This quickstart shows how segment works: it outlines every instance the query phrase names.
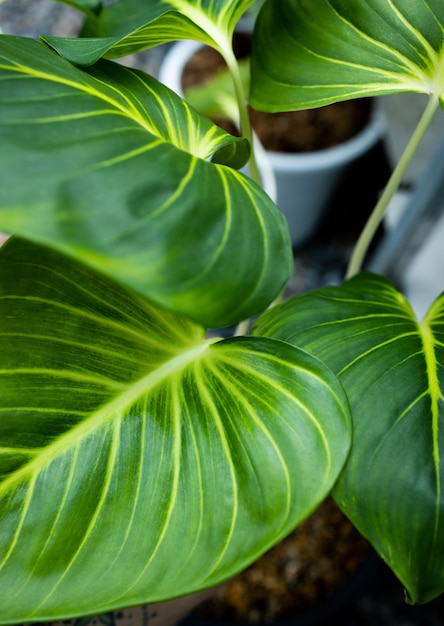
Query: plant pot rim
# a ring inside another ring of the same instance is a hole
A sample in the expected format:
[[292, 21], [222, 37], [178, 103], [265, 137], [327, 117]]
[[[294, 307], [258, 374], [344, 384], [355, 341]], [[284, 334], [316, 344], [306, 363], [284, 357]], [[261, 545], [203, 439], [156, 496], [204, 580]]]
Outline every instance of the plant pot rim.
[[[384, 119], [377, 107], [373, 107], [372, 115], [369, 123], [359, 132], [354, 136], [336, 145], [319, 150], [308, 152], [280, 152], [267, 150], [266, 154], [272, 166], [284, 171], [297, 169], [301, 171], [311, 171], [322, 170], [334, 162], [339, 166], [356, 158], [363, 154], [376, 144], [382, 137], [385, 131]], [[184, 96], [181, 84], [181, 79], [184, 68], [190, 57], [205, 44], [195, 40], [182, 40], [172, 44], [166, 53], [160, 67], [159, 80], [182, 97]]]

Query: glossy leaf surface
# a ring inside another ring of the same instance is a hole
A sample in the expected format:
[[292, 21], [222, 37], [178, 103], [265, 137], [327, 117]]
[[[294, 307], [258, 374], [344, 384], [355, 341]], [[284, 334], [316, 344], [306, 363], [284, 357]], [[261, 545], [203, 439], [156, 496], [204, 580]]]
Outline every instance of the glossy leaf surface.
[[292, 272], [291, 246], [286, 221], [265, 193], [246, 176], [229, 167], [208, 162], [206, 157], [240, 166], [249, 155], [248, 142], [224, 133], [151, 77], [105, 60], [87, 71], [78, 70], [40, 42], [4, 35], [0, 40], [0, 141], [1, 145], [0, 230], [43, 242], [78, 258], [163, 305], [186, 314], [211, 327], [230, 325], [268, 306]]
[[405, 298], [386, 280], [375, 275], [363, 274], [338, 287], [326, 288], [289, 301], [261, 317], [254, 333], [287, 341], [316, 355], [332, 368], [344, 386], [350, 401], [354, 430], [351, 456], [333, 492], [336, 500], [357, 527], [373, 544], [404, 584], [412, 602], [426, 602], [444, 592], [444, 470], [443, 461], [444, 439], [444, 296], [440, 297], [432, 306], [423, 321], [418, 322]]
[[252, 66], [252, 104], [257, 108], [273, 111], [309, 108], [351, 98], [401, 92], [433, 93], [442, 99], [444, 91], [444, 54], [443, 43], [444, 21], [444, 5], [441, 0], [416, 0], [410, 3], [403, 0], [315, 0], [290, 0], [283, 2], [268, 0], [259, 15], [254, 40]]
[[80, 39], [49, 37], [43, 38], [66, 58], [79, 65], [89, 65], [104, 56], [111, 59], [120, 57], [161, 44], [182, 39], [191, 39], [203, 42], [222, 51], [231, 51], [231, 39], [234, 28], [241, 15], [253, 4], [254, 0], [149, 0], [119, 0], [104, 8], [99, 19], [89, 26], [88, 34], [97, 36]]
[[47, 248], [12, 238], [0, 251], [0, 400], [0, 587], [3, 591], [0, 622], [13, 623], [100, 613], [119, 607], [157, 601], [202, 589], [236, 573], [285, 535], [327, 495], [344, 462], [350, 446], [350, 419], [347, 399], [335, 376], [320, 361], [287, 344], [268, 339], [247, 337], [217, 342], [205, 339], [203, 327], [151, 304], [82, 265]]

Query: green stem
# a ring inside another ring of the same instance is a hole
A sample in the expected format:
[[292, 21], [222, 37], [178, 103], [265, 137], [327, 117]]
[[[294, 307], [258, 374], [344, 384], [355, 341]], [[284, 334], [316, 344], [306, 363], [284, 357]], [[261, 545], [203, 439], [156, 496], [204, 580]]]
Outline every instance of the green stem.
[[253, 138], [253, 134], [247, 106], [247, 99], [237, 59], [231, 49], [223, 52], [224, 58], [230, 72], [234, 85], [239, 114], [240, 129], [242, 136], [246, 137], [250, 142], [251, 150], [249, 161], [249, 168], [250, 176], [255, 182], [261, 186], [261, 179], [256, 160]]
[[[253, 134], [250, 120], [248, 112], [247, 99], [237, 60], [231, 49], [229, 50], [219, 50], [223, 55], [232, 78], [235, 90], [238, 109], [241, 134], [249, 140], [251, 148], [250, 158], [248, 163], [250, 176], [258, 185], [262, 187], [262, 183], [261, 178], [257, 164], [253, 139]], [[250, 320], [246, 319], [238, 324], [233, 336], [241, 336], [247, 334], [250, 326]]]
[[245, 336], [248, 332], [250, 325], [250, 319], [246, 319], [241, 322], [237, 325], [233, 334], [233, 336]]
[[415, 130], [412, 135], [386, 186], [381, 196], [365, 226], [354, 248], [350, 261], [346, 275], [346, 279], [350, 278], [359, 272], [361, 269], [370, 245], [385, 214], [387, 207], [402, 181], [405, 173], [439, 105], [439, 101], [437, 96], [432, 94]]
[[[236, 336], [242, 336], [247, 334], [248, 332], [251, 320], [249, 319], [243, 321], [238, 324], [233, 335]], [[282, 302], [283, 289], [278, 295], [271, 303], [267, 308], [267, 310], [272, 308]]]

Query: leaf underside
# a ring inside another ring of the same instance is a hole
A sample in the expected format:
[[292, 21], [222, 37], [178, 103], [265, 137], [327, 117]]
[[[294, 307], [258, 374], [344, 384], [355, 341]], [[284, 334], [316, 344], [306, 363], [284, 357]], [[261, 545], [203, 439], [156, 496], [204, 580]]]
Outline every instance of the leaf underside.
[[208, 0], [126, 0], [116, 2], [104, 7], [98, 18], [87, 21], [85, 28], [86, 37], [79, 39], [43, 36], [44, 40], [52, 46], [65, 58], [78, 65], [89, 65], [104, 57], [111, 59], [123, 57], [165, 43], [185, 39], [197, 40], [222, 51], [230, 50], [232, 33], [241, 15], [253, 4], [254, 0], [224, 0], [224, 2]]
[[205, 340], [203, 328], [184, 317], [170, 313], [124, 289], [88, 268], [43, 246], [12, 238], [0, 251], [0, 419], [0, 588], [8, 591], [2, 594], [0, 622], [5, 624], [70, 618], [175, 597], [211, 586], [241, 570], [304, 519], [329, 492], [346, 459], [350, 444], [350, 417], [345, 393], [335, 377], [320, 361], [281, 341], [250, 337], [221, 341]]
[[325, 105], [340, 100], [402, 92], [433, 93], [442, 100], [444, 89], [444, 6], [441, 0], [406, 2], [402, 0], [357, 0], [353, 2], [346, 0], [290, 0], [283, 2], [268, 0], [259, 15], [254, 34], [252, 62], [252, 86], [251, 103], [256, 108], [271, 111], [303, 109]]
[[411, 602], [426, 602], [444, 592], [444, 469], [442, 460], [444, 445], [444, 295], [437, 299], [422, 322], [418, 322], [406, 300], [386, 279], [370, 274], [363, 274], [338, 287], [326, 288], [290, 301], [262, 316], [255, 329], [255, 334], [281, 339], [305, 349], [323, 360], [337, 374], [347, 393], [351, 407], [354, 431], [351, 455], [333, 493], [336, 500], [360, 531], [368, 538], [404, 584]]

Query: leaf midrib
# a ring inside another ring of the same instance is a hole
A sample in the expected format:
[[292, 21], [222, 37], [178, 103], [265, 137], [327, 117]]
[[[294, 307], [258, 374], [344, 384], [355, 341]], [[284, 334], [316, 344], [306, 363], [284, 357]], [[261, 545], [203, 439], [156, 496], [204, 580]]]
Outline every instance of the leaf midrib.
[[429, 383], [429, 393], [431, 401], [432, 429], [433, 459], [435, 469], [436, 491], [435, 521], [434, 534], [437, 535], [439, 529], [440, 513], [441, 491], [440, 460], [439, 435], [439, 402], [444, 399], [440, 387], [438, 372], [438, 362], [434, 347], [436, 342], [432, 329], [427, 318], [417, 324], [423, 347], [426, 366], [427, 376]]
[[39, 455], [10, 475], [0, 484], [0, 497], [4, 496], [8, 491], [46, 467], [59, 455], [64, 453], [70, 447], [76, 445], [78, 441], [88, 436], [97, 428], [101, 427], [105, 423], [114, 421], [117, 415], [121, 415], [127, 407], [135, 403], [137, 399], [166, 379], [179, 374], [191, 363], [195, 361], [218, 339], [214, 338], [203, 342], [188, 349], [163, 363], [156, 369], [129, 385], [124, 392], [116, 396], [108, 403], [103, 405], [86, 419], [72, 429], [51, 442]]

